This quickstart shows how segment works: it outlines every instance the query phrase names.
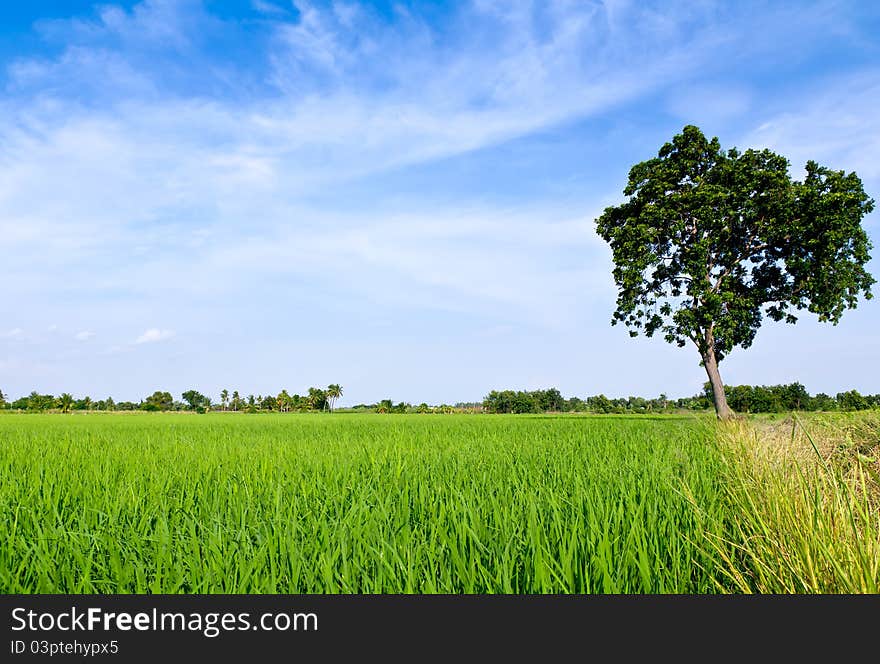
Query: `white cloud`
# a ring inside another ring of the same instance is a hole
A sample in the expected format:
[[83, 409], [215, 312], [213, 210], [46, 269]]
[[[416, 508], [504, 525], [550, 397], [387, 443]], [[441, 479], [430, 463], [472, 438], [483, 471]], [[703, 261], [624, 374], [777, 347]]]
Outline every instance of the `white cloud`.
[[[200, 21], [213, 30], [216, 24], [186, 3], [143, 2], [132, 12], [105, 7], [94, 21], [50, 22], [43, 30], [64, 47], [56, 60], [18, 60], [9, 70], [11, 93], [0, 107], [0, 236], [9, 259], [4, 268], [10, 278], [42, 293], [53, 280], [71, 291], [140, 293], [146, 286], [169, 289], [194, 263], [210, 269], [184, 280], [204, 291], [259, 277], [274, 264], [290, 265], [324, 281], [327, 268], [315, 256], [339, 266], [355, 285], [382, 284], [391, 273], [410, 279], [415, 286], [461, 296], [507, 303], [527, 314], [555, 301], [553, 281], [561, 274], [550, 257], [530, 252], [560, 230], [549, 223], [536, 235], [533, 221], [508, 226], [490, 205], [484, 212], [491, 221], [470, 218], [461, 222], [420, 205], [396, 225], [359, 209], [329, 215], [307, 200], [339, 189], [358, 177], [476, 150], [575, 118], [603, 111], [644, 94], [701, 66], [697, 55], [719, 39], [717, 30], [683, 31], [679, 21], [701, 20], [691, 9], [659, 26], [650, 13], [626, 5], [608, 9], [552, 4], [525, 13], [485, 3], [463, 6], [452, 27], [472, 26], [448, 44], [419, 18], [399, 8], [392, 22], [381, 20], [368, 8], [336, 5], [327, 9], [299, 2], [299, 21], [275, 20], [262, 75], [274, 86], [267, 90], [232, 95], [184, 94], [166, 88], [168, 72], [188, 68], [162, 66], [169, 52], [192, 48]], [[232, 255], [240, 265], [248, 253], [274, 256], [267, 266], [256, 260], [235, 277], [217, 256]], [[437, 231], [464, 225], [472, 230], [438, 240]], [[51, 272], [33, 276], [33, 256], [39, 254]], [[159, 49], [158, 64], [140, 58]], [[204, 74], [231, 76], [222, 66]], [[584, 274], [561, 275], [580, 282]]]
[[78, 341], [83, 342], [87, 341], [91, 339], [96, 336], [96, 332], [84, 330], [77, 333], [74, 338]]
[[8, 330], [2, 333], [0, 333], [0, 337], [9, 339], [20, 338], [24, 335], [24, 330], [20, 328], [16, 327]]
[[252, 0], [252, 7], [257, 11], [264, 14], [279, 16], [288, 14], [287, 10], [272, 3], [264, 0]]
[[[15, 93], [0, 110], [0, 137], [9, 156], [1, 165], [0, 209], [10, 221], [10, 241], [40, 241], [62, 227], [52, 244], [72, 250], [114, 241], [134, 224], [150, 226], [179, 213], [213, 218], [253, 202], [295, 198], [364, 174], [475, 150], [574, 118], [600, 112], [682, 78], [700, 67], [700, 56], [720, 39], [718, 30], [684, 31], [685, 22], [697, 20], [691, 8], [659, 26], [653, 13], [622, 5], [604, 10], [558, 3], [527, 11], [509, 11], [483, 2], [462, 10], [458, 21], [480, 29], [462, 32], [462, 41], [445, 45], [421, 20], [405, 13], [389, 24], [362, 7], [320, 9], [303, 1], [298, 22], [276, 20], [264, 75], [276, 88], [230, 98], [162, 90], [170, 69], [143, 60], [144, 40], [154, 49], [168, 40], [182, 48], [192, 42], [194, 26], [210, 20], [169, 2], [146, 2], [129, 14], [117, 8], [103, 8], [98, 21], [53, 22], [46, 29], [57, 40], [71, 43], [57, 60], [19, 60], [8, 70]], [[220, 86], [236, 76], [217, 66], [204, 76], [223, 76]], [[59, 175], [77, 172], [76, 182]]]
[[[809, 90], [788, 101], [785, 109], [767, 113], [757, 128], [747, 134], [740, 143], [742, 147], [769, 147], [790, 158], [793, 172], [797, 177], [801, 177], [806, 161], [811, 159], [836, 170], [855, 171], [864, 180], [880, 185], [880, 161], [876, 158], [880, 151], [880, 115], [877, 111], [880, 106], [880, 67], [827, 81], [822, 81], [820, 86]], [[875, 199], [880, 194], [874, 190]]]
[[166, 329], [151, 328], [148, 329], [135, 340], [134, 344], [141, 344], [159, 342], [169, 339], [174, 336], [174, 332]]

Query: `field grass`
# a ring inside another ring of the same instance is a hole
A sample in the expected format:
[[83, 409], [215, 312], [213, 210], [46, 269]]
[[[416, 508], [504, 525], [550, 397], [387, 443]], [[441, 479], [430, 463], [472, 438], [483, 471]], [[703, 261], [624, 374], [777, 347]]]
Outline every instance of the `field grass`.
[[[870, 475], [836, 444], [798, 457], [809, 441], [802, 432], [788, 437], [789, 425], [769, 421], [723, 428], [695, 417], [402, 415], [7, 415], [0, 418], [0, 592], [330, 593], [538, 593], [877, 592], [880, 533]], [[856, 436], [858, 455], [871, 460], [875, 420]]]
[[[708, 430], [687, 418], [350, 415], [225, 416], [221, 415], [3, 416], [0, 424], [0, 592], [307, 592], [506, 592], [711, 592], [715, 587], [709, 553], [696, 544], [721, 516], [718, 454], [708, 439]], [[700, 514], [692, 508], [688, 494], [700, 505]]]

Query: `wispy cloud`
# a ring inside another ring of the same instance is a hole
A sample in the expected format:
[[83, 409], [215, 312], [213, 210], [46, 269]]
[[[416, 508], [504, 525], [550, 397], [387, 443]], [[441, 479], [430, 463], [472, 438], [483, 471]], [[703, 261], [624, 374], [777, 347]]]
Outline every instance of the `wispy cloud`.
[[20, 328], [16, 327], [5, 331], [0, 333], [0, 337], [8, 339], [22, 338], [24, 334], [24, 330]]
[[[91, 226], [155, 225], [183, 212], [216, 219], [218, 212], [233, 211], [242, 197], [266, 201], [301, 196], [365, 174], [477, 150], [575, 118], [598, 113], [705, 70], [714, 52], [732, 39], [736, 24], [722, 28], [712, 23], [713, 11], [687, 2], [662, 15], [634, 5], [553, 3], [532, 7], [483, 2], [462, 6], [449, 20], [456, 38], [445, 38], [415, 13], [399, 7], [390, 22], [364, 6], [335, 4], [329, 8], [298, 2], [298, 18], [270, 20], [262, 47], [263, 84], [240, 95], [244, 74], [224, 63], [203, 71], [204, 47], [195, 36], [199, 28], [223, 31], [197, 4], [152, 1], [139, 5], [130, 13], [106, 6], [94, 21], [53, 21], [43, 30], [67, 48], [54, 60], [19, 59], [8, 70], [10, 99], [1, 112], [13, 181], [31, 184], [9, 203], [34, 201], [34, 173], [78, 172], [77, 182], [26, 212], [38, 225], [28, 225], [27, 241], [58, 217], [94, 220]], [[217, 82], [203, 89], [190, 80], [189, 94], [181, 95], [167, 73], [181, 71]], [[108, 197], [100, 214], [78, 214], [77, 206], [91, 206], [99, 188]], [[74, 232], [55, 241], [79, 245], [92, 234]], [[55, 210], [58, 199], [77, 207]], [[161, 59], [151, 63], [150, 53], [159, 50]]]
[[[427, 310], [451, 330], [563, 329], [591, 316], [605, 325], [613, 302], [608, 251], [592, 232], [594, 215], [618, 196], [632, 154], [648, 157], [682, 120], [736, 124], [740, 145], [767, 144], [800, 159], [802, 154], [875, 177], [877, 72], [869, 62], [862, 73], [769, 99], [758, 79], [774, 80], [776, 61], [789, 66], [812, 53], [802, 45], [866, 43], [856, 3], [841, 1], [765, 6], [717, 2], [464, 2], [436, 12], [431, 4], [393, 4], [381, 11], [366, 4], [253, 1], [244, 20], [211, 15], [213, 4], [189, 0], [146, 0], [129, 9], [102, 3], [87, 16], [37, 23], [46, 48], [5, 63], [0, 113], [0, 241], [5, 279], [17, 286], [0, 307], [0, 318], [34, 330], [65, 320], [66, 335], [95, 328], [114, 352], [168, 339], [178, 330], [178, 341], [160, 348], [167, 355], [198, 336], [207, 318], [219, 329], [247, 328], [257, 344], [281, 329], [309, 330], [314, 318], [355, 317], [374, 308], [391, 333]], [[71, 344], [79, 357], [94, 352], [94, 344]], [[506, 149], [526, 165], [519, 170], [505, 159]], [[601, 153], [589, 149], [603, 140], [614, 146]], [[498, 163], [511, 170], [503, 178], [493, 171]], [[204, 344], [224, 342], [207, 333]]]
[[135, 344], [142, 344], [153, 343], [167, 340], [174, 336], [174, 332], [166, 329], [149, 328], [134, 341]]
[[266, 0], [252, 0], [252, 5], [255, 10], [261, 13], [274, 16], [278, 16], [289, 15], [289, 13], [286, 9]]
[[[880, 151], [880, 115], [877, 111], [880, 106], [880, 66], [875, 68], [836, 77], [833, 81], [823, 80], [793, 98], [786, 107], [773, 109], [743, 140], [743, 145], [768, 147], [778, 150], [790, 158], [794, 172], [800, 174], [807, 160], [812, 159], [832, 168], [849, 171], [855, 170], [862, 178], [880, 184], [880, 161], [876, 158]], [[782, 106], [777, 101], [774, 106]]]
[[[396, 7], [389, 19], [362, 5], [296, 3], [297, 13], [268, 20], [253, 49], [259, 53], [246, 72], [216, 54], [212, 61], [201, 33], [228, 37], [236, 28], [209, 15], [199, 3], [150, 0], [129, 11], [106, 5], [93, 18], [41, 23], [42, 33], [62, 50], [57, 58], [19, 58], [7, 69], [7, 100], [0, 108], [0, 138], [5, 148], [0, 163], [0, 231], [12, 257], [5, 268], [11, 277], [40, 287], [50, 277], [70, 285], [81, 275], [99, 292], [116, 289], [124, 278], [126, 262], [181, 270], [190, 260], [238, 250], [242, 228], [251, 242], [275, 243], [277, 237], [295, 237], [299, 253], [307, 253], [321, 211], [309, 206], [310, 197], [341, 189], [356, 178], [480, 150], [575, 119], [595, 115], [717, 66], [719, 51], [735, 51], [738, 36], [754, 40], [747, 21], [718, 22], [723, 10], [703, 3], [679, 3], [665, 11], [628, 3], [576, 5], [479, 2], [459, 6], [439, 29], [413, 10]], [[419, 264], [418, 253], [432, 256], [430, 222], [406, 227], [408, 258], [374, 235], [361, 242], [371, 264], [399, 270], [403, 261]], [[351, 207], [322, 233], [341, 233], [341, 248], [376, 225], [373, 218]], [[57, 272], [33, 280], [30, 255], [37, 250]], [[481, 262], [478, 245], [446, 257]], [[441, 280], [451, 284], [468, 270], [452, 267]], [[528, 252], [534, 233], [524, 233], [519, 250]], [[438, 217], [427, 205], [412, 216]], [[811, 12], [799, 12], [800, 25], [809, 26]], [[261, 83], [252, 85], [254, 67], [263, 73]], [[188, 88], [169, 71], [187, 77]]]
[[92, 331], [85, 330], [77, 333], [74, 338], [78, 341], [83, 342], [87, 341], [95, 337], [96, 333]]

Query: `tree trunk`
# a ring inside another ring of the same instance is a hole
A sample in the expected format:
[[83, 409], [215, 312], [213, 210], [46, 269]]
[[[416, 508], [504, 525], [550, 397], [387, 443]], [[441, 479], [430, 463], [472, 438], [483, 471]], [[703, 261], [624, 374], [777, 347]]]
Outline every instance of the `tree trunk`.
[[716, 412], [718, 419], [723, 420], [728, 420], [734, 418], [734, 413], [728, 405], [721, 377], [719, 371], [714, 350], [711, 345], [703, 355], [703, 363], [711, 385]]

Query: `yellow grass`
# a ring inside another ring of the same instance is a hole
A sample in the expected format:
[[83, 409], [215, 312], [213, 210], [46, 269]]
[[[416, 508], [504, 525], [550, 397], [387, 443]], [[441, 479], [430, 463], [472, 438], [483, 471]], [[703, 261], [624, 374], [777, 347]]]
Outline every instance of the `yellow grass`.
[[729, 470], [724, 488], [731, 516], [729, 534], [723, 539], [709, 534], [710, 547], [722, 559], [726, 578], [740, 592], [789, 593], [877, 593], [880, 589], [880, 418], [877, 414], [838, 414], [834, 415], [792, 416], [781, 421], [755, 420], [719, 425], [720, 439]]

